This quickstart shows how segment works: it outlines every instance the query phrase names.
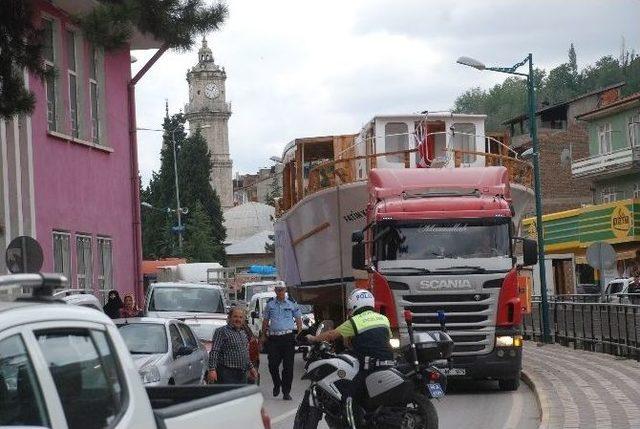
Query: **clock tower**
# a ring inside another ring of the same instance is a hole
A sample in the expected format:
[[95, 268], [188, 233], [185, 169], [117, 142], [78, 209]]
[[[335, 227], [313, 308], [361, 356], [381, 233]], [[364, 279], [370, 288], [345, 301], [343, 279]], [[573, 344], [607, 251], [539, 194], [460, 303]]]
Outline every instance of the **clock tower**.
[[198, 63], [187, 72], [187, 80], [189, 87], [189, 102], [185, 108], [185, 115], [193, 131], [200, 128], [209, 148], [213, 165], [210, 180], [212, 186], [218, 194], [223, 210], [233, 206], [232, 161], [230, 158], [228, 136], [228, 120], [231, 115], [231, 104], [226, 102], [226, 90], [225, 86], [226, 74], [224, 69], [215, 64], [211, 49], [207, 45], [206, 41], [203, 37], [202, 46], [198, 52]]

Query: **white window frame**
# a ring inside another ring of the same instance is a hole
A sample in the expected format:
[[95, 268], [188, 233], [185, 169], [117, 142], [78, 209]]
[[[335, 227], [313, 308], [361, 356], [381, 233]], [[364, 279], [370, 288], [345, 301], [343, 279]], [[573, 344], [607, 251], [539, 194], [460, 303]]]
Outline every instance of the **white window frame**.
[[[57, 77], [53, 75], [44, 80], [47, 118], [47, 131], [57, 131], [58, 126], [57, 121], [57, 108], [58, 100], [57, 91], [58, 81]], [[57, 60], [56, 39], [56, 20], [46, 16], [41, 19], [45, 41], [48, 35], [45, 31], [47, 25], [50, 24], [51, 32], [51, 58], [46, 58], [43, 54], [43, 62], [46, 69], [55, 69], [55, 64]], [[49, 85], [53, 84], [53, 88], [50, 95], [50, 90]], [[52, 101], [49, 96], [54, 96]]]
[[93, 254], [92, 249], [92, 235], [77, 233], [75, 243], [76, 241], [76, 276], [77, 288], [87, 290], [91, 290], [93, 286], [92, 281]]
[[[69, 232], [54, 230], [52, 233], [53, 261], [53, 268], [54, 272], [64, 274], [69, 282], [71, 279], [71, 264], [72, 260], [71, 243], [71, 235]], [[61, 244], [59, 256], [62, 260], [58, 260], [58, 253], [56, 250], [56, 239]]]
[[[472, 123], [454, 123], [453, 125], [454, 133], [451, 139], [451, 147], [465, 152], [467, 153], [462, 153], [462, 163], [469, 164], [476, 161], [476, 154], [471, 152], [476, 152], [476, 124]], [[473, 129], [470, 133], [464, 129], [460, 131], [459, 128], [465, 128], [470, 125]]]
[[633, 198], [636, 199], [640, 199], [640, 183], [635, 183], [633, 189]]
[[640, 113], [635, 114], [629, 117], [628, 127], [628, 131], [629, 147], [640, 147]]
[[601, 196], [601, 201], [604, 205], [604, 203], [609, 203], [617, 201], [617, 195], [615, 186], [606, 186], [608, 187], [603, 187], [600, 192]]
[[[103, 291], [107, 291], [113, 289], [113, 240], [107, 236], [97, 236], [97, 244], [98, 270], [97, 274], [98, 288]], [[105, 249], [109, 249], [108, 253], [105, 253]]]
[[[384, 124], [385, 140], [384, 139], [385, 144], [384, 149], [385, 152], [393, 152], [410, 149], [409, 136], [409, 126], [406, 122], [398, 121], [388, 122]], [[401, 153], [393, 155], [386, 155], [384, 159], [388, 162], [405, 163], [405, 155]], [[406, 132], [402, 133], [393, 132], [389, 134], [388, 129], [389, 126], [397, 126], [402, 125], [406, 130]], [[388, 147], [392, 145], [395, 147]]]
[[89, 71], [88, 75], [89, 89], [88, 95], [89, 93], [90, 131], [90, 141], [94, 143], [100, 144], [102, 139], [101, 126], [101, 121], [100, 90], [99, 79], [100, 75], [99, 66], [101, 62], [99, 58], [99, 51], [97, 47], [91, 45], [89, 49]]
[[611, 123], [605, 123], [598, 126], [598, 141], [599, 145], [598, 149], [600, 154], [607, 154], [612, 152], [612, 130]]
[[[76, 32], [69, 28], [65, 28], [65, 52], [67, 60], [67, 75], [68, 79], [67, 83], [68, 89], [69, 111], [69, 125], [70, 135], [74, 137], [79, 137], [80, 122], [79, 107], [78, 63], [78, 36]], [[75, 82], [75, 90], [72, 90], [72, 82]], [[69, 43], [69, 37], [71, 37], [71, 43]], [[73, 68], [72, 68], [71, 60], [73, 60]]]

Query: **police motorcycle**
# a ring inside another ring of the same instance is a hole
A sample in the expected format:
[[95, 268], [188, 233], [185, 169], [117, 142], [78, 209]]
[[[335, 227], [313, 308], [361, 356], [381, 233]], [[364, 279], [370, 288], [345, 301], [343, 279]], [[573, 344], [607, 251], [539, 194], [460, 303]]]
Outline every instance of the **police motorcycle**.
[[[401, 356], [392, 362], [374, 362], [367, 360], [361, 362], [355, 357], [347, 353], [335, 354], [328, 342], [315, 343], [309, 352], [302, 380], [311, 380], [295, 416], [294, 429], [316, 429], [323, 416], [330, 428], [399, 428], [411, 428], [438, 429], [438, 416], [431, 399], [443, 398], [446, 387], [446, 377], [433, 363], [450, 359], [453, 349], [453, 340], [444, 330], [444, 313], [439, 314], [442, 331], [413, 332], [411, 311], [404, 311], [410, 343], [401, 350]], [[318, 328], [318, 334], [327, 330], [324, 321]], [[365, 377], [357, 377], [361, 370]]]

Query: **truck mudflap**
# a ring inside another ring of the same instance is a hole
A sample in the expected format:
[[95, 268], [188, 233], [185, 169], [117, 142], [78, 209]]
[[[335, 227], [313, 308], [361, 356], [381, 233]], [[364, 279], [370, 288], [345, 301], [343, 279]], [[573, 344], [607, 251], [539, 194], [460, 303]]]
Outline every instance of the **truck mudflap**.
[[504, 379], [502, 380], [518, 378], [522, 367], [522, 347], [506, 347], [504, 348], [495, 348], [490, 354], [471, 356], [454, 356], [450, 366], [441, 368], [448, 378], [453, 379]]

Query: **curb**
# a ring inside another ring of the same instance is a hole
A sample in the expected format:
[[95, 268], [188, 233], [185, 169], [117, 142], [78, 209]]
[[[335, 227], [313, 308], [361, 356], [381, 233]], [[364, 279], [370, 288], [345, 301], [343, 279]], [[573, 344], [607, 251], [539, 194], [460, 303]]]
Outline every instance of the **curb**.
[[540, 397], [540, 393], [539, 393], [533, 380], [524, 369], [521, 372], [521, 380], [532, 390], [536, 400], [540, 414], [541, 419], [538, 428], [543, 429], [548, 428], [547, 414], [545, 413], [542, 405], [542, 401]]

